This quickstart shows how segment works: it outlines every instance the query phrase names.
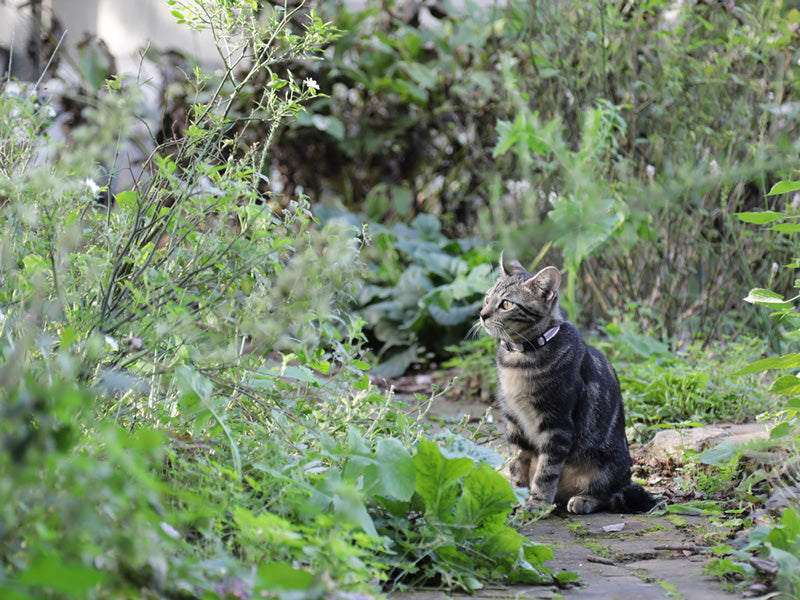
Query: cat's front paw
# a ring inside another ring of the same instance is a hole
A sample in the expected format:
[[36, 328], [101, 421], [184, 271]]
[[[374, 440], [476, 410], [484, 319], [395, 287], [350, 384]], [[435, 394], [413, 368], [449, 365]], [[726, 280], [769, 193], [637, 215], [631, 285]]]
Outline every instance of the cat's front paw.
[[547, 503], [532, 495], [526, 500], [526, 508], [534, 518], [542, 518], [548, 515], [555, 507], [555, 505]]

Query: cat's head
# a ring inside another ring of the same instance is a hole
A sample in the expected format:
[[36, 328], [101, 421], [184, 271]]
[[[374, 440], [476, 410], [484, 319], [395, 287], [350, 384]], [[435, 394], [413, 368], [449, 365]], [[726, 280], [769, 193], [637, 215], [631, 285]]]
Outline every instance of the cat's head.
[[501, 252], [500, 261], [500, 276], [497, 281], [487, 292], [483, 308], [480, 312], [480, 323], [489, 334], [496, 338], [515, 343], [530, 341], [541, 335], [543, 331], [563, 321], [559, 307], [559, 288], [561, 280], [560, 272], [554, 266], [546, 267], [535, 274], [531, 274], [515, 259], [506, 267]]

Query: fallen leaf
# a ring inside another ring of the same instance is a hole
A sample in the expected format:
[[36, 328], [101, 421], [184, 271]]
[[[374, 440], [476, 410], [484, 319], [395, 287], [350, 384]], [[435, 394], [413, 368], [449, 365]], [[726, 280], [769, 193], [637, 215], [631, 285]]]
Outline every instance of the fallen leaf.
[[618, 532], [623, 530], [625, 526], [625, 521], [620, 523], [612, 524], [603, 526], [602, 528], [604, 532]]

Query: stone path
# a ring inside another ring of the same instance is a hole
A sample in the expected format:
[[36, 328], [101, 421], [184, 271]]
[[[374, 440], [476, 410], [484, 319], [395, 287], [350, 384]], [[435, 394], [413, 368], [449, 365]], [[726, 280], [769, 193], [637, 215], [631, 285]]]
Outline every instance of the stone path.
[[[483, 589], [471, 595], [421, 590], [391, 594], [392, 600], [444, 600], [448, 598], [471, 598], [475, 600], [536, 599], [547, 600], [567, 599], [628, 600], [730, 600], [739, 596], [728, 592], [722, 582], [703, 573], [710, 557], [680, 548], [691, 547], [696, 537], [709, 523], [703, 517], [682, 515], [658, 517], [647, 515], [624, 515], [604, 513], [583, 516], [555, 513], [520, 530], [526, 536], [551, 548], [555, 557], [545, 565], [555, 571], [573, 571], [581, 576], [576, 585], [564, 588], [553, 586], [513, 586]], [[740, 443], [756, 438], [766, 437], [766, 428], [762, 423], [741, 426], [732, 425], [666, 432], [643, 450], [641, 458], [679, 460], [684, 448], [699, 450], [727, 439]], [[468, 415], [473, 422], [480, 420], [488, 407], [481, 403], [461, 403], [439, 398], [432, 405], [428, 418], [433, 417], [437, 429]], [[502, 446], [505, 441], [497, 434], [498, 416], [493, 410], [487, 427], [495, 433], [492, 445]]]
[[[546, 565], [555, 571], [572, 571], [581, 575], [577, 585], [567, 588], [522, 585], [480, 590], [472, 596], [435, 591], [416, 591], [391, 594], [392, 600], [444, 600], [448, 598], [472, 598], [476, 600], [524, 599], [554, 600], [558, 599], [637, 600], [681, 599], [686, 600], [730, 600], [737, 597], [725, 591], [722, 583], [703, 573], [708, 558], [688, 551], [684, 552], [667, 548], [682, 547], [690, 542], [696, 529], [704, 525], [700, 517], [663, 518], [646, 515], [624, 515], [601, 513], [587, 516], [554, 515], [525, 527], [521, 531], [524, 535], [551, 548], [555, 558]], [[605, 531], [603, 527], [618, 528], [624, 523], [622, 531]]]

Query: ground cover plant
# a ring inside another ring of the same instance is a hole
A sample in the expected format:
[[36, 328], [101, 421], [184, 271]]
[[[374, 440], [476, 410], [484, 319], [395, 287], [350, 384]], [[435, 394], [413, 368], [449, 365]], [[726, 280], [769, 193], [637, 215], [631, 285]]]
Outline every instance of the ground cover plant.
[[[273, 131], [319, 91], [313, 80], [297, 80], [284, 68], [288, 59], [314, 59], [338, 31], [312, 12], [253, 6], [252, 2], [170, 2], [175, 17], [196, 27], [214, 27], [227, 68], [219, 78], [197, 71], [183, 135], [158, 144], [131, 189], [117, 191], [113, 202], [98, 202], [101, 166], [124, 141], [139, 110], [135, 79], [110, 79], [81, 107], [82, 125], [72, 131], [69, 143], [48, 139], [49, 103], [29, 87], [5, 84], [0, 99], [0, 217], [6, 225], [0, 235], [0, 488], [4, 500], [0, 509], [0, 589], [4, 598], [331, 597], [353, 590], [372, 593], [407, 585], [433, 585], [473, 590], [490, 581], [553, 582], [556, 577], [541, 565], [550, 551], [526, 539], [506, 523], [517, 499], [506, 480], [477, 456], [457, 454], [426, 438], [424, 429], [391, 394], [375, 390], [365, 373], [362, 322], [350, 309], [362, 270], [359, 233], [337, 224], [318, 225], [304, 196], [283, 199], [263, 191], [263, 171]], [[258, 93], [246, 117], [229, 114], [245, 89]], [[242, 143], [259, 127], [261, 143]], [[266, 74], [262, 88], [250, 88], [251, 81]]]

